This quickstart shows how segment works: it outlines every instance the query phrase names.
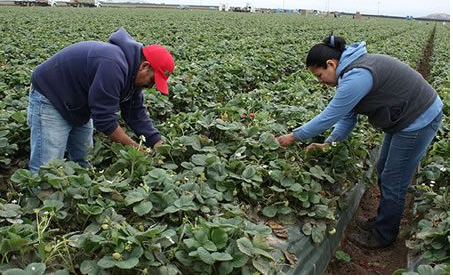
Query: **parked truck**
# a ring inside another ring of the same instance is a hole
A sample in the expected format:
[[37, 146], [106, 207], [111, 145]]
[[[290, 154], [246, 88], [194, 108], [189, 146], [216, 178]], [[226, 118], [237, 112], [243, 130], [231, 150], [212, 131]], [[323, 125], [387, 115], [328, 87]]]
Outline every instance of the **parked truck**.
[[102, 5], [101, 1], [99, 0], [71, 0], [70, 3], [71, 6], [76, 7], [101, 7]]
[[24, 6], [50, 6], [54, 7], [57, 5], [57, 1], [55, 0], [16, 0], [14, 1], [15, 5]]

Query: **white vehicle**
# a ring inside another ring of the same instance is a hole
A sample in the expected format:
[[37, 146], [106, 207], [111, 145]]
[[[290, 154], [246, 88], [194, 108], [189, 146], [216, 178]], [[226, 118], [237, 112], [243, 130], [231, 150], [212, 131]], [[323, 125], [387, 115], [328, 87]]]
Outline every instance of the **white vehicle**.
[[102, 7], [102, 4], [100, 0], [71, 0], [70, 3], [71, 6], [76, 7]]
[[15, 5], [26, 6], [49, 6], [54, 7], [57, 5], [57, 1], [55, 0], [16, 0], [14, 1]]
[[230, 6], [227, 4], [223, 3], [219, 5], [219, 11], [228, 11], [230, 10]]

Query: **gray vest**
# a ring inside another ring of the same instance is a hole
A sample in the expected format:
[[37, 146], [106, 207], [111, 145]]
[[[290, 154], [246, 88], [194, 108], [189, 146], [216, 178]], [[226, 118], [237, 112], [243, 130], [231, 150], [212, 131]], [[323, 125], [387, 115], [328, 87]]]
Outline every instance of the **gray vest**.
[[410, 125], [418, 117], [435, 101], [437, 94], [433, 87], [429, 85], [419, 73], [406, 64], [389, 56], [376, 54], [365, 54], [350, 64], [340, 73], [340, 77], [353, 68], [364, 68], [370, 71], [373, 78], [373, 85], [370, 92], [352, 109], [359, 114], [367, 115], [370, 123], [375, 127], [382, 128], [384, 132], [391, 134], [396, 133]]

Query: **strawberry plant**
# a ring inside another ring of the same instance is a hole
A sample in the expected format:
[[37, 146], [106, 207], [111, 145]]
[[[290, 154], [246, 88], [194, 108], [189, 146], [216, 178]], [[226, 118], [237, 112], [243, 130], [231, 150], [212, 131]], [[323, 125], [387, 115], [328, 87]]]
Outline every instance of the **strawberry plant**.
[[[368, 182], [363, 173], [372, 167], [369, 151], [378, 146], [382, 135], [360, 118], [356, 129], [347, 140], [322, 151], [303, 151], [309, 143], [324, 141], [329, 131], [311, 140], [282, 149], [274, 137], [289, 132], [317, 115], [332, 98], [333, 90], [318, 84], [315, 76], [308, 71], [303, 63], [309, 47], [317, 43], [331, 31], [333, 19], [312, 16], [222, 13], [199, 11], [136, 9], [28, 9], [1, 6], [4, 25], [0, 30], [0, 172], [4, 186], [0, 186], [0, 269], [1, 273], [145, 274], [281, 274], [288, 265], [277, 245], [270, 243], [275, 232], [263, 222], [301, 222], [300, 231], [317, 245], [336, 230], [338, 211], [347, 207], [346, 199], [359, 179]], [[112, 143], [105, 135], [95, 134], [95, 144], [89, 155], [90, 168], [82, 168], [73, 162], [55, 160], [42, 167], [38, 174], [26, 170], [29, 153], [29, 132], [26, 115], [31, 72], [39, 64], [67, 45], [84, 40], [105, 40], [120, 26], [124, 26], [136, 40], [145, 44], [158, 43], [168, 47], [178, 63], [171, 77], [169, 96], [164, 96], [151, 89], [145, 91], [145, 106], [166, 143], [150, 153]], [[431, 82], [444, 100], [444, 124], [418, 174], [417, 210], [420, 214], [416, 234], [410, 242], [413, 249], [425, 253], [431, 263], [447, 263], [449, 220], [446, 216], [449, 194], [445, 187], [449, 178], [449, 73], [445, 64], [449, 59], [449, 26], [437, 26]], [[366, 40], [369, 52], [391, 54], [413, 66], [419, 62], [423, 45], [404, 43], [408, 41], [424, 41], [434, 24], [381, 19], [369, 20], [365, 24], [345, 18], [335, 18], [336, 33], [351, 41]], [[37, 27], [31, 33], [30, 23]]]

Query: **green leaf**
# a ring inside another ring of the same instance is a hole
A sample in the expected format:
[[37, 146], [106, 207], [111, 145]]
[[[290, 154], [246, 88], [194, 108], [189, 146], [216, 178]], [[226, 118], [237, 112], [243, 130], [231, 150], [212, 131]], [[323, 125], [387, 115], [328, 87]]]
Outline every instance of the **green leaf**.
[[286, 190], [282, 188], [276, 187], [278, 186], [272, 185], [274, 186], [269, 187], [270, 189], [276, 192], [285, 192]]
[[201, 245], [197, 240], [190, 238], [188, 239], [184, 239], [183, 241], [185, 245], [189, 248], [197, 248], [201, 246]]
[[203, 167], [195, 167], [191, 170], [197, 175], [198, 175], [204, 172], [205, 168]]
[[316, 217], [320, 218], [324, 218], [328, 215], [329, 209], [329, 207], [325, 205], [316, 205], [314, 208], [314, 210]]
[[274, 260], [273, 256], [268, 252], [264, 250], [259, 248], [255, 248], [254, 250], [254, 254], [258, 255], [263, 256], [272, 260]]
[[26, 271], [22, 269], [14, 268], [15, 269], [10, 269], [3, 272], [2, 271], [2, 275], [27, 275], [27, 272]]
[[241, 155], [245, 152], [246, 148], [245, 146], [241, 146], [243, 147], [238, 148], [234, 154], [233, 153], [232, 158], [236, 159], [240, 159], [244, 157]]
[[266, 150], [275, 150], [280, 148], [280, 145], [276, 138], [270, 133], [268, 132], [264, 132], [266, 133], [261, 134], [260, 138], [260, 142]]
[[201, 243], [204, 243], [208, 241], [209, 239], [209, 233], [208, 235], [209, 230], [205, 228], [203, 228], [194, 232], [194, 238]]
[[249, 256], [253, 256], [255, 248], [254, 247], [252, 243], [248, 238], [244, 237], [242, 238], [241, 238], [236, 241], [238, 247], [241, 252]]
[[338, 251], [336, 251], [335, 256], [338, 259], [346, 262], [350, 262], [351, 260], [351, 256], [348, 254], [340, 250]]
[[182, 162], [181, 165], [183, 168], [188, 169], [190, 170], [194, 168], [196, 166], [192, 163], [188, 162]]
[[192, 259], [188, 256], [186, 252], [181, 250], [178, 250], [175, 254], [176, 259], [184, 265], [189, 267], [190, 266], [192, 265]]
[[3, 204], [5, 205], [0, 204], [0, 217], [16, 217], [22, 214], [20, 210], [21, 210], [21, 206], [14, 204]]
[[37, 173], [33, 173], [30, 171], [26, 169], [17, 169], [11, 177], [11, 181], [12, 181], [19, 184], [31, 184], [38, 183], [40, 180], [39, 176]]
[[126, 259], [135, 258], [139, 258], [143, 255], [144, 251], [142, 247], [140, 246], [135, 246], [131, 252], [125, 254]]
[[204, 248], [203, 247], [199, 247], [197, 250], [197, 253], [201, 260], [205, 263], [211, 265], [215, 263], [215, 259], [211, 256], [211, 253]]
[[246, 179], [250, 179], [249, 180], [253, 178], [256, 173], [256, 170], [254, 166], [250, 166], [250, 165], [246, 167], [242, 174], [242, 177]]
[[224, 230], [220, 228], [213, 228], [211, 232], [211, 241], [213, 241], [217, 247], [217, 249], [221, 249], [225, 247], [227, 243], [228, 239], [228, 235], [225, 230]]
[[48, 199], [43, 202], [43, 206], [47, 208], [51, 208], [57, 210], [59, 210], [64, 207], [64, 204], [62, 200]]
[[312, 232], [311, 236], [314, 242], [318, 244], [321, 243], [324, 238], [324, 230], [323, 229], [317, 226], [315, 226], [312, 231]]
[[252, 243], [255, 248], [259, 248], [265, 250], [270, 250], [273, 248], [269, 247], [266, 237], [268, 236], [262, 235], [255, 235], [252, 240]]
[[270, 174], [271, 178], [277, 182], [281, 183], [283, 181], [284, 177], [284, 175], [282, 171], [278, 170], [273, 170]]
[[69, 271], [66, 269], [59, 269], [61, 270], [57, 270], [49, 274], [52, 275], [70, 275]]
[[229, 253], [221, 252], [223, 253], [217, 252], [215, 252], [211, 254], [212, 258], [216, 260], [217, 261], [228, 261], [233, 260], [233, 258]]
[[[169, 178], [167, 174], [166, 170], [159, 168], [155, 168], [157, 169], [154, 169], [147, 174], [144, 179], [145, 180], [147, 184], [159, 184], [163, 183]], [[145, 196], [146, 198], [147, 194], [143, 188], [139, 188], [138, 191], [143, 193]]]
[[214, 163], [207, 168], [207, 175], [215, 181], [220, 182], [224, 181], [226, 179], [227, 175], [227, 173], [225, 169], [225, 165], [220, 163]]
[[314, 204], [316, 204], [320, 203], [321, 197], [321, 196], [313, 192], [312, 191], [309, 197], [309, 201]]
[[429, 265], [419, 265], [417, 268], [417, 272], [421, 275], [435, 275], [433, 274], [434, 272], [433, 268]]
[[303, 187], [298, 183], [293, 183], [289, 188], [289, 190], [295, 192], [299, 192], [303, 191]]
[[183, 210], [195, 210], [196, 208], [196, 207], [193, 201], [194, 197], [194, 195], [193, 194], [189, 194], [187, 195], [183, 195], [177, 200], [173, 203], [174, 206]]
[[162, 167], [169, 170], [176, 170], [178, 167], [178, 165], [171, 163], [167, 163], [162, 166]]
[[98, 267], [95, 261], [91, 260], [84, 260], [80, 266], [80, 270], [82, 274], [87, 275], [96, 275], [98, 271]]
[[263, 215], [265, 215], [267, 217], [273, 217], [277, 214], [278, 210], [278, 208], [274, 206], [266, 206], [262, 211]]
[[324, 176], [325, 174], [321, 167], [318, 165], [315, 166], [310, 168], [309, 171], [311, 174], [313, 176], [319, 179], [324, 180]]
[[149, 213], [152, 210], [153, 206], [151, 202], [149, 201], [144, 201], [139, 204], [135, 206], [134, 205], [133, 211], [139, 215], [140, 216], [142, 216]]
[[399, 269], [395, 270], [392, 274], [393, 275], [404, 275], [402, 274], [407, 272], [407, 270], [405, 269]]
[[161, 266], [158, 269], [158, 274], [161, 275], [176, 275], [181, 274], [181, 273], [178, 268], [175, 265], [171, 264], [167, 264], [169, 265]]
[[233, 261], [231, 261], [231, 265], [235, 268], [240, 268], [244, 266], [248, 262], [249, 258], [248, 256], [243, 254], [239, 252], [233, 254]]
[[11, 119], [12, 117], [16, 122], [20, 123], [24, 123], [26, 120], [27, 116], [25, 112], [23, 111], [18, 111], [14, 113], [11, 115]]
[[214, 242], [210, 241], [205, 242], [202, 246], [204, 248], [209, 251], [216, 251], [218, 250], [217, 247]]
[[28, 265], [27, 265], [26, 269], [25, 267], [26, 275], [43, 275], [46, 269], [46, 264], [42, 263], [32, 263]]
[[322, 188], [321, 184], [316, 181], [313, 179], [312, 178], [310, 185], [311, 194], [314, 194], [319, 192], [323, 189]]
[[103, 208], [97, 205], [91, 206], [90, 206], [86, 204], [77, 204], [80, 209], [90, 215], [97, 215], [101, 214], [104, 210]]
[[222, 262], [219, 267], [219, 274], [222, 275], [228, 275], [232, 272], [234, 268], [231, 262]]
[[128, 206], [134, 203], [141, 201], [147, 197], [147, 195], [146, 191], [142, 188], [138, 188], [138, 189], [131, 191], [126, 194], [125, 203], [126, 206]]
[[312, 224], [307, 222], [307, 223], [304, 224], [302, 228], [303, 233], [307, 236], [310, 236], [312, 233], [313, 228]]
[[335, 183], [335, 179], [334, 179], [329, 175], [325, 174], [324, 176], [328, 182], [333, 183], [331, 184]]
[[115, 265], [119, 268], [126, 269], [130, 269], [134, 267], [139, 263], [139, 259], [134, 257], [131, 258], [127, 260], [121, 261], [116, 261]]
[[100, 259], [97, 263], [98, 266], [105, 269], [111, 268], [115, 266], [115, 262], [117, 262], [110, 256], [104, 256], [104, 257]]
[[271, 263], [267, 260], [260, 257], [258, 257], [252, 261], [253, 265], [261, 274], [265, 275], [269, 275], [269, 274], [271, 270]]
[[194, 154], [191, 158], [191, 162], [196, 165], [200, 166], [204, 166], [208, 163], [206, 163], [207, 156], [205, 155], [198, 154]]

